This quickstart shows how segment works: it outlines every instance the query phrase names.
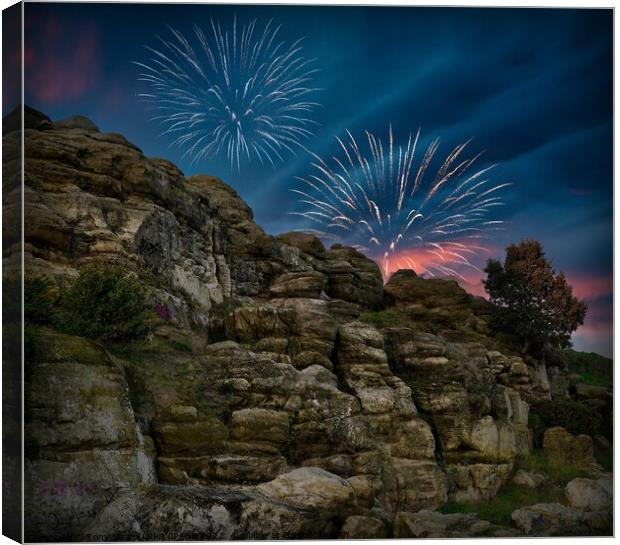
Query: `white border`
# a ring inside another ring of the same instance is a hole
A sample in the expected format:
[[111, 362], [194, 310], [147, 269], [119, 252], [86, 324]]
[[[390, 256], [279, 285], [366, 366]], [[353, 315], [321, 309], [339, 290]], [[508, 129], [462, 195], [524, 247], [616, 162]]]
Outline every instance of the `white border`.
[[[250, 0], [238, 0], [230, 2], [217, 0], [213, 1], [187, 0], [180, 1], [170, 0], [138, 0], [132, 3], [208, 4], [271, 5], [317, 5], [380, 6], [417, 6], [440, 7], [484, 7], [507, 8], [516, 7], [529, 8], [616, 8], [616, 1], [598, 1], [591, 3], [575, 0], [511, 0], [509, 4], [494, 4], [486, 0], [463, 0], [451, 3], [423, 0], [411, 0], [399, 2], [361, 2], [353, 0], [306, 0], [302, 2], [293, 2], [285, 0], [273, 0], [266, 2]], [[618, 249], [618, 226], [615, 221], [615, 212], [620, 204], [620, 198], [615, 190], [615, 160], [614, 162], [614, 294], [617, 287], [615, 256]], [[614, 34], [614, 106], [617, 101], [618, 88], [616, 84], [616, 62], [618, 58], [618, 45]], [[540, 543], [569, 543], [582, 538], [537, 538]], [[620, 156], [620, 145], [616, 139], [617, 113], [614, 107], [614, 159]], [[615, 341], [620, 325], [614, 320], [614, 361], [618, 360], [618, 353]], [[283, 541], [277, 543], [331, 543], [331, 541], [316, 540], [314, 541]], [[0, 0], [0, 6], [4, 9], [16, 3], [10, 0]], [[615, 538], [584, 538], [595, 539], [597, 543], [614, 542]], [[98, 3], [93, 0], [64, 0], [68, 3]], [[501, 539], [502, 543], [522, 543], [523, 538], [517, 539]], [[482, 543], [481, 539], [461, 539], [460, 543]], [[0, 545], [10, 544], [15, 542], [0, 535]], [[393, 544], [396, 540], [374, 540], [373, 543]], [[614, 318], [620, 302], [614, 296]], [[617, 467], [620, 456], [616, 451], [613, 466]], [[105, 0], [99, 3], [130, 3], [113, 0]], [[23, 18], [23, 4], [22, 7], [22, 52], [24, 39]], [[423, 542], [438, 543], [446, 540], [428, 539]], [[22, 104], [24, 87], [24, 71], [22, 65]], [[617, 503], [614, 507], [614, 527], [618, 511]], [[614, 31], [616, 27], [616, 13], [614, 9]], [[614, 388], [617, 389], [617, 375], [615, 374]], [[22, 366], [22, 401], [23, 399], [23, 364]], [[259, 544], [264, 542], [246, 541], [242, 543], [255, 543]], [[23, 220], [23, 189], [22, 191], [22, 222]], [[23, 140], [22, 142], [22, 169], [23, 167]], [[363, 543], [360, 541], [350, 541], [347, 543]], [[614, 397], [614, 413], [617, 408]], [[1, 209], [0, 211], [0, 231], [1, 229]], [[22, 229], [22, 248], [23, 246], [23, 227]], [[23, 464], [22, 466], [22, 485], [23, 483]], [[22, 536], [24, 522], [22, 519]], [[22, 271], [23, 269], [23, 253], [22, 255]], [[0, 89], [2, 80], [0, 75]], [[617, 424], [613, 432], [617, 431]]]

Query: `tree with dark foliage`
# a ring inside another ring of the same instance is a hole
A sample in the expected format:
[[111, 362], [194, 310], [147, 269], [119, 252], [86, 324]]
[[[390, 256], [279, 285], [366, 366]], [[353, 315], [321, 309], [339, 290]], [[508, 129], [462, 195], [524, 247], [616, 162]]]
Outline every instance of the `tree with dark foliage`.
[[505, 262], [493, 259], [488, 260], [485, 270], [487, 277], [483, 283], [492, 303], [497, 307], [495, 319], [497, 328], [516, 336], [522, 344], [523, 353], [540, 354], [546, 347], [559, 348], [570, 346], [570, 336], [584, 321], [587, 309], [586, 303], [573, 296], [572, 289], [562, 272], [556, 273], [538, 241], [532, 240], [525, 240], [516, 245], [510, 245], [506, 250]]

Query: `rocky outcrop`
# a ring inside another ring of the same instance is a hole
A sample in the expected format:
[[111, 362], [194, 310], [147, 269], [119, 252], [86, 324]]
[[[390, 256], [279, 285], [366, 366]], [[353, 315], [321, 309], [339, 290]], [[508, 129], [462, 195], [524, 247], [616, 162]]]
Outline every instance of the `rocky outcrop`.
[[583, 478], [578, 478], [571, 481], [564, 487], [568, 505], [564, 505], [559, 503], [539, 504], [519, 509], [512, 514], [512, 520], [516, 527], [526, 536], [611, 535], [612, 529], [613, 479], [609, 474], [596, 480]]
[[[327, 249], [317, 237], [298, 232], [269, 236], [254, 222], [252, 211], [234, 190], [217, 178], [202, 175], [186, 178], [172, 163], [149, 158], [118, 134], [103, 134], [88, 119], [76, 117], [56, 122], [32, 113], [25, 135], [26, 265], [29, 274], [46, 274], [63, 286], [86, 263], [119, 262], [142, 275], [153, 309], [152, 336], [138, 347], [101, 346], [83, 339], [43, 330], [27, 370], [27, 500], [29, 540], [168, 540], [504, 536], [516, 532], [464, 514], [446, 515], [433, 511], [449, 501], [473, 503], [490, 499], [512, 478], [515, 460], [531, 448], [528, 418], [530, 400], [551, 397], [546, 365], [525, 360], [505, 349], [489, 331], [489, 303], [464, 292], [454, 280], [418, 278], [413, 271], [398, 271], [385, 286], [377, 265], [353, 248], [335, 245]], [[526, 534], [536, 527], [534, 511], [516, 515], [515, 524]], [[371, 325], [381, 312], [397, 316], [396, 325]], [[577, 482], [571, 486], [571, 496], [588, 485]], [[585, 510], [601, 499], [593, 490]], [[4, 260], [11, 271], [11, 251]]]
[[495, 525], [485, 520], [481, 520], [473, 513], [463, 514], [459, 513], [443, 514], [433, 511], [423, 510], [416, 513], [410, 513], [402, 512], [397, 514], [394, 525], [394, 538], [452, 538], [495, 537], [510, 537], [517, 533], [512, 529]]
[[83, 539], [87, 541], [145, 541], [165, 538], [172, 541], [204, 540], [206, 536], [213, 540], [256, 539], [283, 539], [336, 536], [340, 524], [338, 516], [320, 506], [313, 508], [298, 508], [250, 490], [221, 490], [198, 486], [176, 486], [156, 485], [148, 487], [141, 487], [118, 498], [105, 507], [84, 531]]
[[598, 469], [600, 467], [594, 457], [593, 442], [591, 436], [583, 435], [573, 436], [565, 429], [561, 427], [554, 427], [546, 430], [544, 435], [543, 444], [543, 449], [551, 461], [556, 464]]
[[433, 425], [438, 443], [438, 454], [445, 463], [450, 485], [450, 498], [456, 501], [478, 502], [493, 497], [510, 476], [515, 458], [531, 449], [531, 439], [528, 427], [528, 406], [520, 393], [533, 387], [526, 364], [518, 357], [505, 355], [494, 349], [493, 340], [483, 334], [487, 324], [481, 316], [486, 306], [466, 293], [453, 281], [438, 279], [427, 280], [417, 277], [413, 271], [399, 271], [390, 279], [385, 288], [389, 304], [400, 312], [404, 322], [411, 322], [410, 327], [390, 327], [383, 330], [388, 358], [392, 367], [411, 389], [413, 398], [419, 411]]
[[142, 483], [156, 482], [153, 460], [155, 453], [150, 437], [144, 435], [137, 424], [129, 398], [129, 391], [123, 372], [100, 346], [82, 339], [49, 332], [39, 332], [36, 354], [29, 357], [25, 376], [26, 407], [25, 428], [26, 448], [25, 479], [25, 507], [28, 524], [26, 534], [29, 540], [46, 540], [53, 536], [60, 540], [76, 540], [95, 514], [120, 494]]

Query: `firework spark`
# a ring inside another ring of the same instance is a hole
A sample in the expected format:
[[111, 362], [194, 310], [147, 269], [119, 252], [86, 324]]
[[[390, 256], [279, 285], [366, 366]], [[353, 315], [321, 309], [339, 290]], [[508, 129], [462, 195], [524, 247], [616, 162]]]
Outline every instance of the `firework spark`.
[[280, 27], [269, 21], [262, 29], [255, 20], [247, 25], [238, 27], [236, 17], [228, 30], [211, 20], [209, 34], [196, 26], [189, 38], [172, 28], [170, 39], [159, 38], [158, 48], [146, 47], [152, 57], [147, 62], [133, 62], [140, 68], [139, 79], [150, 89], [138, 96], [150, 103], [158, 114], [153, 118], [165, 127], [163, 135], [171, 136], [173, 145], [185, 148], [185, 153], [195, 161], [224, 154], [233, 169], [239, 170], [242, 160], [258, 159], [261, 163], [274, 165], [312, 134], [312, 112], [319, 105], [310, 99], [318, 89], [312, 86], [315, 59], [304, 58], [301, 39], [289, 44], [279, 38]]
[[301, 189], [293, 189], [306, 210], [292, 213], [318, 225], [311, 232], [324, 239], [339, 241], [356, 247], [377, 261], [385, 277], [399, 268], [410, 268], [430, 276], [447, 275], [464, 279], [457, 269], [464, 266], [480, 270], [470, 260], [485, 249], [481, 241], [491, 231], [501, 229], [504, 222], [492, 217], [492, 212], [502, 205], [501, 192], [509, 183], [494, 183], [486, 176], [495, 165], [478, 170], [472, 168], [481, 154], [468, 158], [462, 158], [469, 141], [454, 148], [441, 163], [437, 170], [433, 169], [439, 147], [439, 139], [433, 140], [425, 150], [419, 151], [420, 129], [403, 144], [395, 146], [391, 125], [386, 142], [366, 130], [367, 149], [363, 149], [349, 131], [345, 142], [338, 137], [339, 153], [326, 162], [315, 154], [314, 173], [300, 180], [303, 185]]

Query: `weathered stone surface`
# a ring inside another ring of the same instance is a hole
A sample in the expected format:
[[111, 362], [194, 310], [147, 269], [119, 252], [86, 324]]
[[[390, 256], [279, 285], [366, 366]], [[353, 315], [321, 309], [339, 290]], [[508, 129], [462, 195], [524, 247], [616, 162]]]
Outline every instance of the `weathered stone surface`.
[[583, 478], [578, 478], [573, 480], [568, 483], [565, 490], [566, 496], [570, 506], [585, 511], [611, 511], [613, 504], [613, 480], [611, 476], [595, 480]]
[[519, 469], [516, 473], [512, 480], [513, 483], [517, 485], [522, 486], [529, 488], [537, 488], [543, 484], [548, 478], [542, 473], [538, 471], [534, 470], [527, 471], [523, 469]]
[[279, 297], [299, 297], [318, 298], [326, 286], [327, 278], [321, 272], [315, 271], [304, 271], [302, 272], [286, 273], [276, 278], [271, 286], [270, 290], [273, 295]]
[[384, 539], [389, 537], [389, 529], [387, 524], [382, 520], [375, 517], [354, 515], [347, 518], [341, 529], [339, 537], [342, 539]]
[[241, 441], [254, 440], [267, 441], [277, 443], [282, 443], [287, 440], [289, 433], [289, 415], [283, 411], [278, 411], [256, 408], [244, 409], [232, 413], [229, 425], [232, 438]]
[[[475, 502], [492, 498], [509, 478], [516, 458], [531, 449], [528, 400], [567, 395], [566, 372], [558, 362], [543, 363], [506, 352], [489, 328], [490, 303], [467, 294], [453, 280], [420, 278], [411, 271], [397, 271], [384, 288], [379, 266], [356, 250], [336, 244], [327, 250], [316, 236], [296, 232], [272, 237], [254, 223], [252, 211], [233, 189], [217, 178], [203, 175], [188, 177], [165, 159], [149, 159], [119, 134], [103, 134], [87, 119], [76, 117], [53, 123], [40, 113], [28, 111], [26, 147], [26, 261], [29, 274], [48, 274], [60, 285], [75, 277], [82, 263], [119, 262], [131, 269], [146, 268], [149, 299], [157, 316], [152, 322], [153, 334], [131, 359], [111, 358], [100, 346], [74, 337], [44, 334], [42, 340], [44, 358], [27, 367], [27, 421], [26, 504], [30, 539], [219, 539], [378, 538], [392, 535], [446, 537], [511, 535], [517, 532], [465, 515], [447, 515], [423, 510], [438, 508], [449, 500]], [[561, 532], [564, 523], [570, 529], [599, 534], [610, 519], [599, 484], [575, 482], [566, 491], [576, 505], [548, 517], [533, 508], [516, 517], [526, 532]], [[553, 440], [552, 433], [545, 447], [551, 457], [581, 452], [588, 468], [594, 467], [586, 438]], [[577, 397], [592, 405], [609, 403], [610, 394], [573, 384]], [[403, 322], [380, 330], [364, 321], [384, 318], [369, 311], [386, 309], [387, 323], [400, 313]], [[70, 490], [76, 481], [84, 494], [55, 497], [57, 489]], [[17, 270], [14, 256], [5, 256], [6, 270]], [[15, 215], [19, 194], [5, 212]], [[538, 479], [516, 475], [525, 485]]]
[[593, 443], [591, 438], [585, 435], [573, 436], [565, 429], [561, 427], [554, 427], [546, 430], [543, 439], [543, 448], [548, 457], [555, 463], [575, 465], [581, 467], [598, 467], [593, 452]]
[[474, 503], [488, 500], [496, 496], [501, 487], [507, 479], [512, 469], [512, 464], [493, 464], [475, 463], [477, 464], [459, 465], [450, 465], [447, 467], [448, 477], [452, 482], [455, 490], [449, 495], [453, 501], [469, 503]]
[[[502, 528], [491, 524], [490, 522], [478, 519], [477, 515], [471, 513], [465, 514], [460, 513], [448, 514], [442, 514], [434, 511], [422, 510], [416, 513], [406, 512], [397, 513], [394, 523], [394, 538], [451, 538], [476, 537], [482, 535], [492, 535]], [[508, 531], [508, 535], [515, 534], [508, 529], [503, 529]]]
[[165, 537], [173, 541], [251, 539], [306, 539], [335, 534], [337, 526], [322, 510], [298, 509], [281, 501], [272, 501], [258, 494], [244, 491], [223, 491], [202, 487], [159, 486], [144, 487], [120, 496], [99, 513], [81, 535], [81, 539], [88, 541], [138, 541], [157, 540]]
[[118, 494], [140, 483], [153, 483], [156, 478], [153, 464], [154, 448], [149, 438], [145, 438], [135, 421], [125, 377], [102, 347], [86, 340], [40, 330], [37, 341], [39, 349], [34, 360], [29, 361], [26, 375], [25, 392], [28, 409], [26, 418], [25, 507], [27, 521], [26, 538], [33, 541], [76, 540], [95, 514]]
[[491, 416], [486, 416], [473, 424], [470, 439], [470, 443], [473, 448], [490, 460], [500, 461], [513, 459], [517, 453], [516, 437], [513, 428], [507, 425], [497, 424]]
[[200, 454], [215, 452], [222, 443], [228, 436], [228, 429], [221, 421], [214, 417], [208, 419], [185, 422], [172, 422], [156, 423], [154, 427], [156, 445], [161, 453], [166, 456]]
[[257, 486], [258, 491], [275, 500], [282, 501], [301, 509], [320, 509], [329, 513], [334, 513], [340, 508], [355, 501], [355, 494], [353, 489], [347, 481], [338, 476], [316, 467], [306, 467], [296, 469], [288, 473], [281, 475], [272, 481]]
[[612, 535], [612, 516], [611, 511], [601, 511], [588, 513], [557, 503], [539, 504], [522, 508], [512, 513], [512, 522], [525, 536], [537, 536], [541, 537], [560, 536], [607, 535]]

